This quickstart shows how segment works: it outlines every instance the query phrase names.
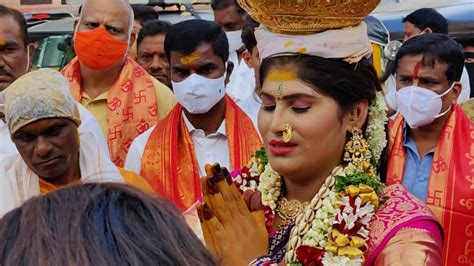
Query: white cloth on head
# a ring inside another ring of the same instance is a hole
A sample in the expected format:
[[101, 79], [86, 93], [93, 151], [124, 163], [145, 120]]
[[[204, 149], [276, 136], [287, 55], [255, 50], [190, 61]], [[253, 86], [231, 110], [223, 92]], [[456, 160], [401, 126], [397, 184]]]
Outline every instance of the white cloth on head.
[[[206, 136], [204, 131], [201, 129], [195, 129], [183, 112], [183, 116], [186, 126], [189, 131], [193, 141], [196, 159], [199, 166], [200, 176], [205, 176], [205, 165], [208, 164], [218, 163], [222, 166], [230, 169], [230, 154], [228, 140], [226, 134], [225, 119], [216, 132]], [[140, 174], [142, 158], [147, 143], [153, 130], [156, 127], [153, 127], [143, 133], [133, 141], [126, 158], [124, 168], [127, 170]]]
[[[105, 154], [109, 157], [109, 151], [107, 143], [99, 125], [94, 116], [83, 106], [79, 103], [76, 103], [80, 114], [81, 124], [78, 128], [78, 133], [91, 133], [95, 138], [100, 148], [101, 153]], [[15, 146], [11, 139], [9, 130], [7, 125], [1, 120], [0, 121], [0, 161], [7, 157], [18, 154], [18, 151]]]
[[[0, 183], [0, 218], [7, 212], [22, 205], [28, 199], [35, 196], [40, 195], [39, 177], [27, 165], [19, 154], [8, 157], [0, 162], [0, 179], [2, 179]], [[110, 182], [123, 183], [124, 181], [117, 167], [111, 161], [108, 155], [101, 152], [99, 144], [91, 133], [80, 133], [79, 163], [81, 174], [81, 183], [106, 182]]]
[[331, 59], [342, 59], [349, 63], [356, 63], [365, 57], [369, 57], [373, 51], [369, 41], [366, 24], [363, 22], [358, 25], [353, 27], [348, 27], [340, 29], [329, 30], [309, 35], [291, 35], [281, 34], [270, 32], [263, 24], [255, 30], [255, 35], [257, 42], [257, 46], [261, 60], [272, 56], [290, 54], [306, 54]]

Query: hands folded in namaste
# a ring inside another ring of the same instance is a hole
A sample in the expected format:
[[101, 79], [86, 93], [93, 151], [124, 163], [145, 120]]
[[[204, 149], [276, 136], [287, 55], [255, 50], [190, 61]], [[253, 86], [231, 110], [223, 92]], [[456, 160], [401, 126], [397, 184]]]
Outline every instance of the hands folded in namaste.
[[206, 165], [206, 177], [202, 178], [202, 189], [205, 203], [199, 209], [199, 213], [201, 220], [201, 224], [206, 244], [208, 248], [223, 265], [246, 265], [259, 256], [268, 254], [268, 234], [265, 225], [265, 220], [263, 208], [261, 201], [261, 195], [259, 191], [256, 192], [248, 191], [242, 195], [234, 184], [230, 175], [226, 168], [222, 168], [217, 164], [213, 165]]

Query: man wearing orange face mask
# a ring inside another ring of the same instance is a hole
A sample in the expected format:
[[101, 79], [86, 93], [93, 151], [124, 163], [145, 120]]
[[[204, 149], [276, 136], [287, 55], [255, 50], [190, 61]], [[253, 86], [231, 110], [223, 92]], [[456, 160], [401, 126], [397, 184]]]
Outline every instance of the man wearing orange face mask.
[[77, 56], [62, 72], [69, 80], [73, 96], [90, 110], [98, 121], [108, 141], [112, 160], [118, 166], [122, 166], [127, 152], [134, 138], [155, 124], [171, 110], [176, 102], [173, 94], [167, 87], [152, 77], [131, 58], [127, 54], [129, 44], [135, 42], [136, 34], [132, 30], [134, 20], [132, 9], [126, 0], [88, 0], [84, 5], [76, 30], [74, 38], [74, 45]]

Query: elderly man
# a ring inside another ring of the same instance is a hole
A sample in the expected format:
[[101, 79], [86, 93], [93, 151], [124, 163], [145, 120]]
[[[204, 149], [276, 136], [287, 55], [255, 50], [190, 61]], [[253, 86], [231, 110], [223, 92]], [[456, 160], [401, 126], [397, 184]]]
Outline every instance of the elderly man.
[[[10, 84], [21, 76], [28, 72], [31, 64], [31, 60], [34, 50], [34, 46], [28, 46], [28, 35], [26, 22], [22, 14], [18, 11], [0, 4], [0, 144], [0, 161], [9, 156], [19, 154], [16, 148], [11, 140], [7, 125], [4, 122], [4, 114], [3, 107], [4, 103], [2, 93]], [[90, 132], [95, 136], [99, 143], [101, 150], [108, 155], [108, 147], [102, 133], [100, 128], [92, 114], [84, 107], [77, 103], [82, 123], [79, 128], [79, 132]]]
[[50, 69], [42, 69], [24, 75], [11, 84], [5, 92], [5, 116], [12, 139], [20, 154], [16, 156], [12, 156], [0, 162], [1, 189], [0, 194], [0, 216], [13, 208], [17, 207], [30, 197], [50, 192], [59, 187], [78, 182], [121, 182], [125, 179], [129, 183], [135, 184], [142, 189], [150, 191], [148, 184], [139, 176], [129, 172], [122, 171], [113, 164], [106, 153], [101, 151], [94, 136], [89, 133], [79, 133], [77, 128], [81, 122], [77, 106], [70, 93], [68, 81], [58, 72]]
[[132, 33], [133, 21], [133, 11], [126, 0], [88, 0], [83, 7], [74, 38], [74, 45], [77, 56], [62, 72], [69, 80], [73, 97], [82, 103], [93, 113], [107, 138], [113, 162], [119, 166], [123, 165], [124, 158], [134, 138], [155, 124], [171, 110], [175, 103], [174, 95], [167, 87], [152, 77], [132, 59], [127, 54], [129, 44], [134, 42], [136, 35]]

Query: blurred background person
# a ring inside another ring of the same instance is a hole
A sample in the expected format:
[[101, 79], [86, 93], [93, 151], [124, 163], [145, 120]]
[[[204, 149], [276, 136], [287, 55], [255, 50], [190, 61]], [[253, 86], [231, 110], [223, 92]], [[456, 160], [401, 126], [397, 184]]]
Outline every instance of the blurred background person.
[[8, 213], [0, 222], [0, 265], [23, 265], [27, 266], [40, 265], [201, 265], [218, 265], [206, 248], [186, 224], [179, 212], [171, 203], [163, 199], [150, 196], [134, 188], [118, 184], [85, 184], [62, 189], [42, 197], [36, 197], [26, 202], [23, 206]]
[[[140, 30], [147, 21], [153, 20], [157, 20], [159, 19], [159, 15], [157, 11], [152, 7], [144, 4], [131, 4], [131, 7], [133, 11], [134, 16], [134, 20], [132, 33], [136, 35], [138, 35], [138, 34]], [[132, 58], [136, 60], [137, 56], [137, 40], [135, 40], [130, 46], [129, 54]]]
[[164, 42], [166, 34], [171, 24], [167, 22], [156, 20], [146, 21], [138, 34], [137, 43], [137, 63], [141, 65], [149, 74], [167, 86], [172, 89], [171, 79], [170, 81], [169, 65], [164, 48]]
[[243, 59], [243, 54], [246, 48], [242, 40], [242, 31], [245, 24], [245, 20], [248, 15], [237, 3], [235, 0], [212, 0], [211, 5], [214, 15], [214, 22], [218, 24], [226, 34], [229, 45], [229, 61], [233, 63], [234, 67], [227, 89], [227, 93], [235, 100], [238, 105], [241, 105], [241, 102], [253, 96], [255, 89], [255, 78], [254, 73], [251, 68], [247, 65]]

